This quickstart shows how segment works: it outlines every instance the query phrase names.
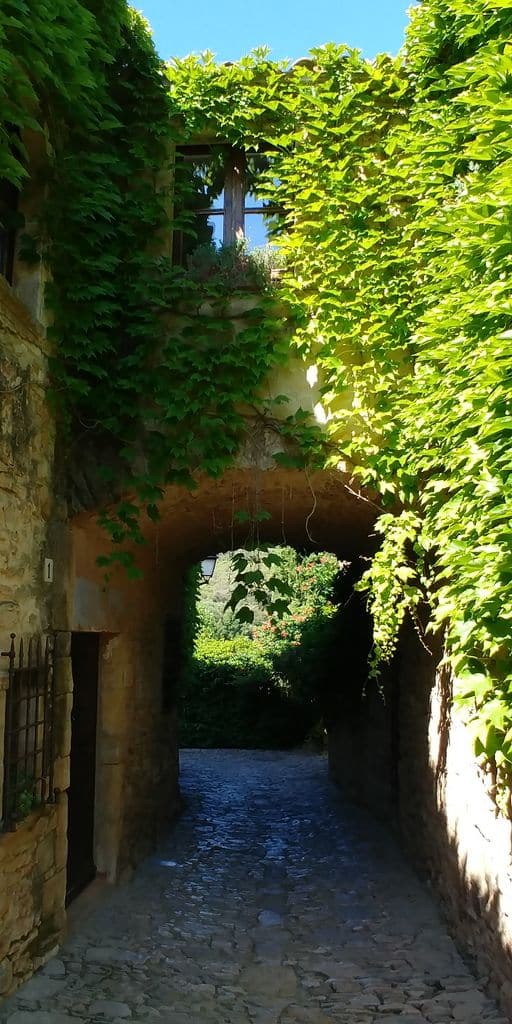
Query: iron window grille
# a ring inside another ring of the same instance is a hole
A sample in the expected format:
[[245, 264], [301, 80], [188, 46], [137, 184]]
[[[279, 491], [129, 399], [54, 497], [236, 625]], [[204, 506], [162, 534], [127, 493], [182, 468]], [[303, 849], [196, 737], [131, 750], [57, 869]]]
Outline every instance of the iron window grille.
[[54, 770], [55, 697], [53, 662], [53, 639], [30, 638], [26, 646], [21, 638], [16, 654], [15, 634], [11, 634], [11, 648], [1, 654], [9, 660], [5, 713], [4, 752], [1, 827], [3, 831], [13, 830], [17, 822], [28, 816], [35, 809], [54, 800], [53, 774]]
[[176, 181], [183, 208], [176, 210], [176, 226], [173, 237], [173, 262], [187, 267], [188, 258], [200, 245], [210, 245], [217, 249], [222, 245], [231, 245], [244, 239], [247, 249], [259, 248], [269, 244], [278, 232], [283, 212], [281, 207], [260, 197], [258, 193], [258, 183], [271, 171], [272, 155], [264, 152], [249, 152], [221, 145], [179, 147], [176, 156]]

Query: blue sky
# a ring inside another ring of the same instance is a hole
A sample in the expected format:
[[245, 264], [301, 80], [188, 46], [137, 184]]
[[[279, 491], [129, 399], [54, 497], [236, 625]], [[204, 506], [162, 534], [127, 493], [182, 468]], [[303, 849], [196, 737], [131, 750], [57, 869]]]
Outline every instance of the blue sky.
[[195, 0], [191, 2], [171, 0], [134, 0], [134, 4], [147, 18], [153, 29], [156, 46], [162, 58], [166, 60], [173, 56], [183, 57], [189, 53], [212, 49], [220, 61], [237, 60], [256, 46], [269, 45], [273, 58], [289, 58], [294, 60], [306, 54], [310, 48], [331, 41], [359, 48], [370, 58], [379, 52], [396, 53], [400, 47], [408, 19], [406, 12], [413, 0], [259, 0], [250, 7], [239, 0]]

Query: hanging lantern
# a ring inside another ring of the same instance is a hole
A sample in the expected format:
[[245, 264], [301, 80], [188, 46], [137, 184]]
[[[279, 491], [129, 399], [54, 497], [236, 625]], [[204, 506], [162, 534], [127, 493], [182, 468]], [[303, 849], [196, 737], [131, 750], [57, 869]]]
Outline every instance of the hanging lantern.
[[200, 562], [200, 567], [202, 578], [202, 582], [209, 583], [213, 575], [215, 569], [217, 558], [216, 554], [205, 558]]

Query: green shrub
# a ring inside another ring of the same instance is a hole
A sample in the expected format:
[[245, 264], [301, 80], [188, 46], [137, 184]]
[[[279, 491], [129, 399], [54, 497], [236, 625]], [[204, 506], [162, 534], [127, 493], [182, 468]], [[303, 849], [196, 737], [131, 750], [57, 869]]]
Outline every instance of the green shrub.
[[[217, 601], [215, 588], [199, 595], [196, 619], [196, 640], [182, 681], [181, 718], [181, 743], [194, 746], [288, 747], [300, 744], [317, 728], [324, 715], [330, 690], [340, 682], [332, 673], [332, 654], [337, 642], [337, 606], [332, 598], [341, 567], [335, 556], [324, 552], [302, 556], [290, 548], [273, 548], [272, 578], [285, 580], [290, 594], [288, 611], [280, 618], [263, 607], [259, 608], [260, 624], [252, 629], [252, 636], [242, 635], [249, 628], [236, 620], [225, 604], [233, 584], [223, 562], [216, 586], [225, 603]], [[226, 636], [227, 630], [238, 629], [239, 636]]]
[[302, 743], [312, 723], [304, 704], [292, 695], [289, 688], [273, 670], [272, 660], [256, 643], [245, 637], [226, 640], [213, 640], [202, 637], [197, 643], [195, 652], [188, 665], [182, 681], [180, 727], [180, 743], [185, 746], [265, 748], [288, 748]]

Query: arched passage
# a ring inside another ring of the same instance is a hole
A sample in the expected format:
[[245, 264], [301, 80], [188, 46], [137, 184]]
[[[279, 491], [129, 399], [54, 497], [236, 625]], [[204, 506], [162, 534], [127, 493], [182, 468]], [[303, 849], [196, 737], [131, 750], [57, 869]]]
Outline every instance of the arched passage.
[[[201, 478], [194, 492], [171, 486], [164, 496], [159, 523], [145, 523], [146, 544], [136, 553], [144, 576], [131, 582], [118, 571], [107, 586], [95, 559], [107, 546], [95, 512], [83, 510], [71, 523], [70, 604], [63, 619], [71, 632], [100, 633], [94, 858], [97, 870], [113, 881], [125, 877], [153, 846], [161, 824], [178, 810], [176, 730], [173, 711], [163, 707], [162, 672], [164, 624], [169, 615], [180, 621], [184, 569], [206, 555], [246, 544], [248, 525], [237, 521], [236, 510], [270, 512], [270, 519], [253, 518], [263, 542], [287, 543], [301, 550], [315, 545], [353, 562], [371, 553], [377, 542], [373, 529], [377, 511], [371, 496], [356, 494], [348, 477], [335, 471], [307, 475], [298, 471], [247, 466], [233, 469], [218, 480]], [[379, 814], [392, 814], [417, 864], [433, 878], [444, 899], [454, 929], [465, 947], [474, 943], [476, 905], [481, 950], [493, 949], [496, 977], [506, 974], [508, 958], [503, 907], [491, 899], [496, 877], [506, 877], [509, 864], [509, 829], [505, 819], [497, 820], [475, 763], [470, 732], [451, 713], [450, 680], [439, 666], [440, 651], [423, 643], [409, 623], [402, 633], [398, 656], [380, 685], [385, 701], [374, 684], [351, 716], [343, 715], [332, 725], [330, 758], [333, 775]]]
[[[335, 471], [310, 474], [295, 470], [236, 468], [216, 480], [201, 478], [195, 491], [169, 486], [161, 504], [159, 521], [144, 523], [145, 544], [135, 553], [144, 577], [129, 581], [119, 569], [108, 583], [95, 560], [107, 547], [105, 534], [97, 523], [97, 513], [83, 512], [72, 522], [72, 605], [68, 611], [71, 633], [86, 631], [100, 633], [100, 649], [94, 854], [97, 869], [113, 881], [138, 862], [152, 845], [162, 817], [173, 813], [178, 805], [176, 732], [175, 715], [162, 695], [162, 665], [165, 623], [179, 625], [185, 569], [206, 555], [246, 545], [250, 541], [285, 543], [300, 550], [328, 550], [350, 562], [370, 553], [375, 543], [372, 531], [377, 509], [369, 497], [355, 491], [346, 475]], [[236, 513], [246, 513], [241, 523]]]
[[[181, 588], [183, 567], [209, 554], [242, 546], [257, 539], [264, 543], [284, 543], [300, 549], [328, 550], [347, 560], [370, 554], [376, 545], [372, 530], [378, 509], [371, 499], [353, 489], [348, 476], [335, 471], [307, 474], [297, 470], [263, 470], [253, 469], [233, 469], [217, 480], [201, 478], [195, 491], [169, 486], [160, 507], [160, 519], [156, 523], [147, 519], [143, 525], [145, 544], [136, 550], [137, 562], [143, 573], [142, 580], [127, 580], [119, 570], [106, 585], [104, 570], [97, 567], [96, 558], [109, 547], [106, 535], [98, 524], [96, 512], [84, 512], [75, 517], [71, 527], [72, 543], [73, 606], [70, 612], [72, 629], [122, 632], [151, 619], [160, 618], [173, 603]], [[249, 521], [240, 522], [236, 516], [239, 511], [248, 512]], [[262, 510], [266, 513], [265, 519], [258, 519]]]

